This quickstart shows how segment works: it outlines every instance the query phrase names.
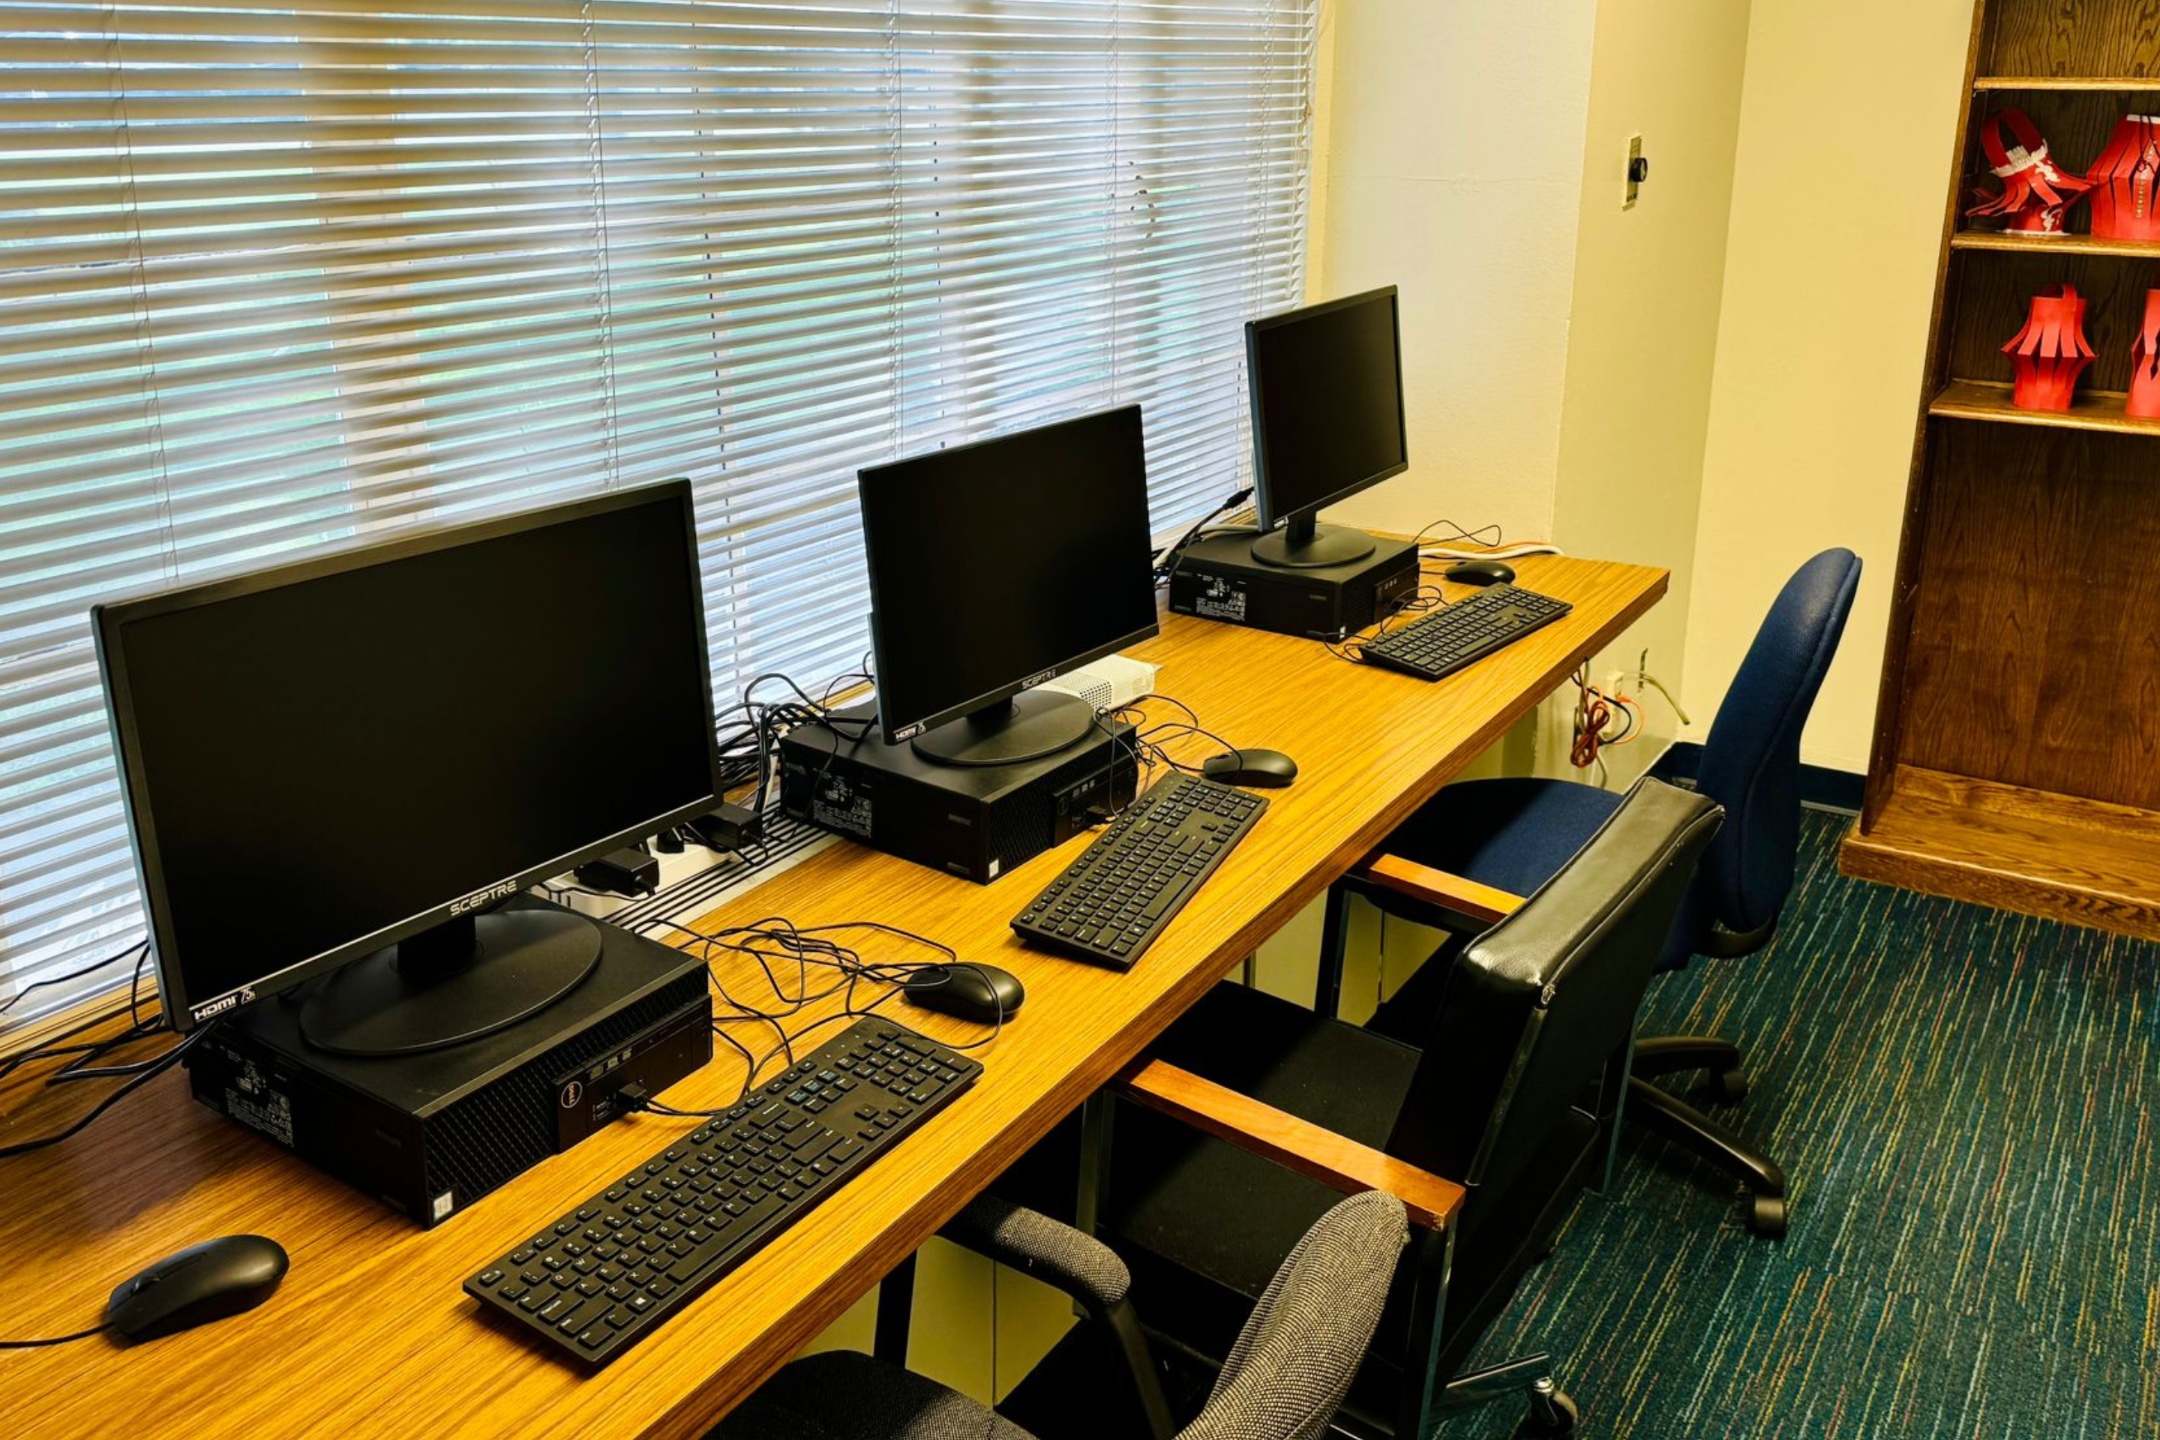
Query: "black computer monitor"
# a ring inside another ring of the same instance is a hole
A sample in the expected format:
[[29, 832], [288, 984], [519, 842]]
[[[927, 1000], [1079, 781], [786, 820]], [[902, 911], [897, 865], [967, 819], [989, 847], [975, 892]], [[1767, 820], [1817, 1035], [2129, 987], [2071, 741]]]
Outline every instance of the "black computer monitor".
[[860, 471], [859, 484], [869, 576], [879, 714], [886, 744], [911, 740], [918, 755], [936, 763], [974, 766], [1009, 764], [1053, 754], [1084, 739], [1096, 721], [1085, 701], [1030, 688], [1158, 632], [1140, 407], [1128, 406]]
[[401, 540], [93, 610], [94, 623], [165, 1013], [183, 1032], [233, 1007], [311, 981], [301, 1017], [309, 1043], [343, 1054], [411, 1053], [474, 1039], [534, 1014], [578, 985], [598, 961], [602, 938], [591, 920], [551, 908], [490, 909], [525, 886], [713, 808], [720, 784], [690, 486], [676, 482]]
[[1262, 535], [1253, 545], [1254, 558], [1282, 567], [1313, 568], [1348, 563], [1372, 553], [1375, 543], [1360, 530], [1316, 525], [1317, 511], [1408, 469], [1407, 433], [1402, 392], [1397, 289], [1393, 286], [1248, 322], [1246, 340], [1255, 452], [1255, 498]]

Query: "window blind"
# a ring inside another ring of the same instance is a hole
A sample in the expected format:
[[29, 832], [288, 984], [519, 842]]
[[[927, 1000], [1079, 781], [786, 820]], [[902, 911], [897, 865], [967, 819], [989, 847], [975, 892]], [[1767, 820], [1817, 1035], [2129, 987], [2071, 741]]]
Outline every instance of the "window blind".
[[760, 5], [681, 0], [311, 0], [299, 9], [230, 0], [0, 2], [0, 997], [12, 1022], [126, 978], [125, 967], [23, 994], [143, 935], [85, 611], [92, 603], [434, 523], [685, 474], [695, 481], [716, 682], [723, 695], [766, 669], [811, 683], [855, 667], [868, 642], [853, 476], [860, 466], [1121, 402], [1144, 404], [1156, 528], [1191, 520], [1249, 474], [1241, 322], [1301, 297], [1314, 0], [862, 0]]

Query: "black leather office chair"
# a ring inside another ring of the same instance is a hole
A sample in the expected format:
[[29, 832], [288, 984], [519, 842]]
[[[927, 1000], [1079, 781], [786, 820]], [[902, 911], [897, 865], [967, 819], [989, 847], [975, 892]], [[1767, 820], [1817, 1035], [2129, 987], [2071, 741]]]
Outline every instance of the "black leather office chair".
[[1436, 1410], [1528, 1392], [1532, 1411], [1519, 1434], [1572, 1434], [1572, 1408], [1554, 1388], [1544, 1355], [1465, 1374], [1456, 1373], [1608, 1156], [1636, 1009], [1721, 811], [1705, 798], [1646, 780], [1531, 900], [1456, 957], [1423, 1045], [1406, 1044], [1238, 985], [1221, 985], [1168, 1031], [1150, 1063], [1120, 1080], [1114, 1117], [1087, 1163], [1102, 1197], [1098, 1232], [1123, 1254], [1151, 1299], [1148, 1329], [1160, 1352], [1206, 1367], [1220, 1362], [1275, 1266], [1340, 1187], [1380, 1183], [1406, 1195], [1439, 1177], [1462, 1182], [1454, 1202], [1423, 1205], [1427, 1222], [1398, 1272], [1387, 1314], [1340, 1423], [1355, 1433], [1422, 1436]]
[[[946, 1232], [947, 1237], [1046, 1280], [1071, 1294], [1087, 1314], [1002, 1409], [1032, 1406], [1056, 1429], [1023, 1429], [1011, 1419], [896, 1365], [853, 1352], [832, 1352], [792, 1362], [711, 1432], [710, 1440], [1052, 1440], [1064, 1436], [1170, 1438], [1169, 1408], [1128, 1298], [1132, 1278], [1116, 1255], [1101, 1243], [1045, 1216], [988, 1198], [976, 1201]], [[1389, 1195], [1370, 1192], [1343, 1201], [1321, 1216], [1287, 1256], [1247, 1320], [1205, 1404], [1176, 1440], [1318, 1440], [1328, 1428], [1380, 1318], [1388, 1281], [1409, 1234], [1403, 1204]], [[1056, 1376], [1075, 1388], [1059, 1397], [1047, 1393], [1037, 1376]]]
[[[1862, 564], [1849, 550], [1832, 549], [1813, 557], [1788, 580], [1766, 616], [1717, 714], [1701, 754], [1697, 788], [1726, 809], [1726, 825], [1710, 849], [1670, 936], [1660, 969], [1681, 969], [1695, 954], [1734, 959], [1768, 945], [1794, 880], [1800, 817], [1800, 737], [1839, 643], [1856, 591]], [[1451, 926], [1450, 912], [1481, 924], [1528, 894], [1567, 861], [1619, 804], [1618, 795], [1579, 783], [1522, 776], [1449, 785], [1383, 844], [1386, 859], [1358, 869], [1331, 890], [1322, 959], [1319, 1007], [1332, 1014], [1340, 981], [1344, 894], [1358, 893], [1387, 911], [1426, 925]], [[1715, 1099], [1736, 1102], [1746, 1093], [1738, 1048], [1718, 1037], [1674, 1036], [1637, 1041], [1629, 1117], [1724, 1169], [1743, 1183], [1750, 1195], [1749, 1224], [1767, 1237], [1782, 1236], [1787, 1224], [1786, 1179], [1778, 1163], [1650, 1080], [1654, 1076], [1707, 1070]], [[1438, 991], [1434, 976], [1421, 973], [1412, 977], [1368, 1024], [1383, 1033], [1414, 1035], [1422, 1031]]]

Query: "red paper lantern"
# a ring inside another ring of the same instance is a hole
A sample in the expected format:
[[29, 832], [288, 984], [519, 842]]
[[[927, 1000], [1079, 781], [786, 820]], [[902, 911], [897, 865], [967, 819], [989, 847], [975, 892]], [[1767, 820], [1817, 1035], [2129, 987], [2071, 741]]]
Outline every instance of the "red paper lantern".
[[2160, 290], [2149, 290], [2141, 331], [2132, 346], [2133, 370], [2125, 410], [2129, 415], [2147, 418], [2160, 418]]
[[2145, 241], [2160, 240], [2160, 205], [2156, 205], [2156, 180], [2160, 180], [2160, 116], [2127, 115], [2118, 121], [2108, 144], [2086, 174], [2092, 185], [2092, 234], [2098, 237]]
[[2095, 354], [2084, 335], [2083, 324], [2086, 302], [2066, 283], [2057, 294], [2033, 297], [2025, 327], [2001, 348], [2013, 357], [2016, 377], [2012, 403], [2018, 408], [2049, 411], [2069, 410], [2078, 376], [2088, 367]]
[[[1981, 145], [1995, 174], [2003, 181], [2003, 192], [1968, 209], [1968, 218], [2006, 216], [2010, 231], [2037, 234], [2063, 234], [2065, 211], [2093, 187], [2091, 181], [2064, 172], [2050, 157], [2049, 147], [2031, 120], [2020, 109], [2008, 108], [1986, 119], [1981, 130]], [[2002, 132], [2006, 126], [2017, 143], [2007, 145]]]

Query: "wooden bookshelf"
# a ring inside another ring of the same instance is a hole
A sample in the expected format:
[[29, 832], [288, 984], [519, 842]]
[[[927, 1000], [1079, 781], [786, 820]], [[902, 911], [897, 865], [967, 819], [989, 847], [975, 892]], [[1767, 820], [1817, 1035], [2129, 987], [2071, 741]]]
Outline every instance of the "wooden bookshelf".
[[1874, 828], [1846, 843], [1842, 869], [1859, 877], [2022, 912], [2081, 921], [2151, 939], [2160, 939], [2160, 813], [1908, 768]]
[[[2160, 656], [2151, 619], [2160, 609], [2159, 422], [2125, 415], [2131, 347], [2160, 267], [2159, 245], [2075, 235], [2038, 237], [1962, 227], [1967, 191], [1989, 179], [1976, 134], [1987, 114], [2012, 103], [2029, 113], [2066, 169], [2081, 170], [2099, 154], [2120, 115], [2160, 107], [2160, 0], [1977, 0], [1945, 203], [1940, 253], [1865, 806], [1840, 860], [1847, 873], [1948, 896], [2160, 939], [2160, 748], [2149, 719]], [[2031, 297], [2068, 282], [2087, 299], [2086, 332], [2097, 356], [2070, 411], [2022, 411], [2010, 404], [2012, 365], [2000, 348], [2022, 325]]]
[[1976, 92], [2019, 91], [2092, 92], [2127, 92], [2160, 90], [2160, 77], [2148, 76], [1992, 75], [1975, 77], [1971, 86]]
[[1952, 250], [1980, 250], [2009, 253], [2095, 256], [2160, 261], [2160, 242], [2106, 239], [2085, 234], [2044, 235], [1985, 230], [1960, 230], [1952, 236]]
[[2001, 423], [2115, 433], [2160, 436], [2160, 419], [2135, 418], [2124, 413], [2125, 394], [2114, 392], [2081, 390], [2067, 413], [2016, 408], [2011, 402], [2012, 386], [2008, 383], [1952, 381], [1930, 402], [1928, 414], [1935, 418], [1979, 420]]

